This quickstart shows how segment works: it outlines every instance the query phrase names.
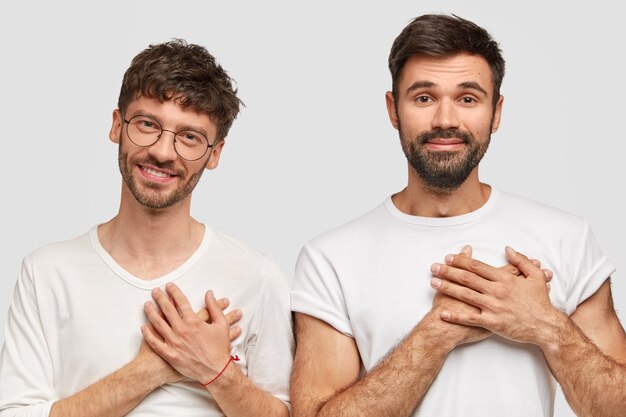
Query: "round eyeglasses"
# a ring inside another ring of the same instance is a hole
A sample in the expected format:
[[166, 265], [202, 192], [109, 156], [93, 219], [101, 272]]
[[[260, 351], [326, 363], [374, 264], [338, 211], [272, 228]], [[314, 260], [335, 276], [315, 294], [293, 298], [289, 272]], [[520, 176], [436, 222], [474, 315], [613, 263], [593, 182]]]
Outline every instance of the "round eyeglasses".
[[190, 161], [201, 159], [212, 146], [207, 138], [203, 133], [192, 130], [183, 130], [176, 132], [169, 130], [163, 129], [158, 121], [150, 116], [142, 115], [135, 115], [130, 120], [122, 119], [127, 125], [126, 133], [129, 139], [136, 145], [142, 147], [149, 147], [156, 143], [161, 137], [164, 132], [169, 132], [174, 134], [174, 147], [177, 154], [183, 159]]

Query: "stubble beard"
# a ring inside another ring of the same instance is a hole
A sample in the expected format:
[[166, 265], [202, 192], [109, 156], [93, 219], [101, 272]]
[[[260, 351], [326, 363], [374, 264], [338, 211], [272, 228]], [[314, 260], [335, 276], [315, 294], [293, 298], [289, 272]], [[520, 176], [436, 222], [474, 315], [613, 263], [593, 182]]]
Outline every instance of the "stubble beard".
[[[478, 141], [470, 132], [457, 129], [439, 129], [420, 133], [412, 140], [408, 140], [403, 133], [399, 119], [398, 126], [402, 148], [409, 163], [428, 191], [438, 195], [449, 195], [458, 189], [467, 179], [471, 173], [478, 165], [487, 151], [490, 141], [490, 133], [484, 141]], [[426, 142], [436, 138], [458, 138], [463, 140], [465, 144], [463, 149], [455, 152], [439, 151], [430, 151], [425, 146]]]
[[[118, 153], [118, 164], [124, 182], [136, 200], [138, 202], [144, 206], [153, 209], [164, 209], [172, 206], [184, 200], [193, 190], [199, 181], [204, 170], [204, 164], [199, 171], [195, 172], [190, 176], [188, 181], [174, 191], [167, 193], [160, 190], [161, 184], [149, 183], [142, 187], [138, 185], [132, 174], [132, 166], [137, 164], [144, 165], [150, 165], [158, 168], [172, 170], [172, 162], [165, 163], [161, 163], [151, 158], [146, 158], [142, 160], [131, 163], [128, 158], [128, 153], [122, 152], [120, 145]], [[185, 180], [182, 172], [176, 172], [181, 182]]]

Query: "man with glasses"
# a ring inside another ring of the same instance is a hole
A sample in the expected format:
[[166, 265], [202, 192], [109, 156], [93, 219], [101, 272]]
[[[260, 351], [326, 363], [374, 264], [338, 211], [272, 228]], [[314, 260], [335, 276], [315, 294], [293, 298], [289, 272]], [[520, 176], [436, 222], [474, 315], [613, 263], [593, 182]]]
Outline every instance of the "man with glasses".
[[[0, 358], [0, 416], [206, 416], [288, 416], [288, 384], [293, 350], [287, 282], [275, 262], [269, 257], [194, 220], [190, 214], [191, 194], [205, 170], [216, 168], [230, 127], [241, 106], [229, 77], [204, 48], [177, 40], [149, 47], [134, 58], [124, 77], [117, 108], [113, 112], [110, 139], [119, 146], [118, 161], [123, 181], [120, 207], [117, 216], [75, 239], [47, 246], [26, 257], [9, 313], [4, 346]], [[240, 309], [224, 314], [229, 302]], [[230, 297], [217, 301], [214, 294]]]
[[[500, 87], [504, 74], [504, 61], [498, 45], [482, 27], [456, 16], [426, 15], [414, 19], [395, 39], [388, 59], [393, 89], [385, 94], [390, 124], [397, 130], [408, 167], [408, 186], [362, 217], [316, 238], [304, 247], [298, 260], [292, 293], [297, 345], [292, 382], [292, 407], [294, 417], [441, 416], [469, 417], [552, 416], [557, 379], [577, 416], [623, 416], [626, 379], [626, 336], [612, 305], [609, 277], [615, 270], [599, 248], [587, 223], [577, 216], [490, 187], [479, 181], [478, 166], [499, 123], [503, 104]], [[533, 264], [522, 252], [540, 260], [550, 273]], [[553, 274], [549, 292], [544, 282]]]

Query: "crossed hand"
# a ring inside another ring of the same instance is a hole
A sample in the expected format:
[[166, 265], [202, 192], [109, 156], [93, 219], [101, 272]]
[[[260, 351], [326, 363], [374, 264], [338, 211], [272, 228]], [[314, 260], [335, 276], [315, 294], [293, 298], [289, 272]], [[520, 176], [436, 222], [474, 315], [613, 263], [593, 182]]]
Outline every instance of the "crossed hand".
[[433, 311], [437, 312], [443, 320], [454, 325], [453, 336], [457, 337], [458, 344], [474, 342], [488, 337], [493, 333], [517, 342], [532, 342], [540, 337], [541, 322], [549, 320], [555, 310], [549, 299], [549, 281], [554, 277], [550, 270], [542, 269], [539, 261], [530, 259], [508, 247], [505, 250], [509, 264], [496, 268], [471, 258], [471, 247], [466, 246], [460, 254], [446, 256], [444, 264], [433, 264], [431, 270], [434, 276], [430, 285], [438, 291], [433, 302]]
[[157, 305], [147, 301], [143, 308], [150, 322], [140, 328], [145, 339], [140, 349], [140, 354], [158, 356], [161, 361], [161, 371], [167, 374], [166, 378], [167, 382], [176, 382], [188, 377], [204, 383], [212, 379], [224, 366], [230, 358], [230, 343], [241, 334], [241, 327], [233, 325], [242, 318], [241, 310], [234, 310], [226, 314], [222, 313], [229, 305], [229, 299], [216, 300], [211, 290], [205, 294], [206, 307], [194, 312], [187, 298], [175, 284], [170, 283], [166, 285], [167, 294], [156, 287], [151, 293]]

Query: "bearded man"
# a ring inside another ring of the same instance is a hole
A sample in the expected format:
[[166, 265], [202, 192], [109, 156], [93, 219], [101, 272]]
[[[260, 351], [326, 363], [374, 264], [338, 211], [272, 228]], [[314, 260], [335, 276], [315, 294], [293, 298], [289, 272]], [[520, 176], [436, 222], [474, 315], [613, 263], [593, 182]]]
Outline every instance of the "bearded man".
[[[408, 185], [368, 213], [307, 243], [300, 254], [291, 296], [296, 328], [296, 352], [292, 381], [292, 409], [294, 417], [395, 416], [452, 416], [456, 417], [553, 416], [555, 383], [560, 383], [568, 401], [579, 416], [623, 416], [626, 375], [626, 338], [612, 305], [609, 277], [615, 270], [599, 248], [587, 223], [579, 217], [494, 188], [479, 181], [478, 166], [500, 124], [503, 101], [500, 91], [505, 65], [498, 44], [478, 25], [456, 16], [426, 15], [414, 19], [395, 40], [389, 58], [393, 89], [385, 95], [389, 115], [408, 161]], [[522, 252], [542, 262], [529, 260]]]

